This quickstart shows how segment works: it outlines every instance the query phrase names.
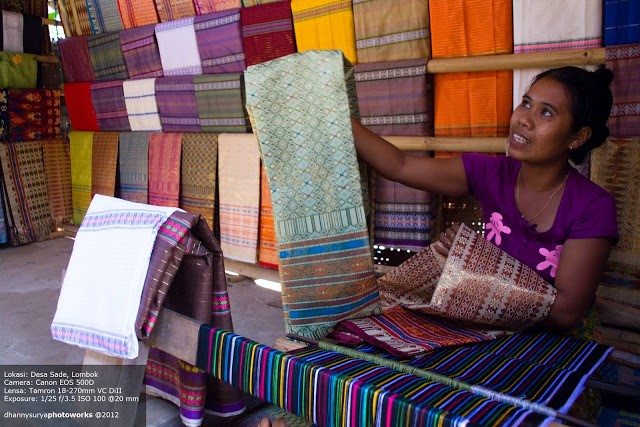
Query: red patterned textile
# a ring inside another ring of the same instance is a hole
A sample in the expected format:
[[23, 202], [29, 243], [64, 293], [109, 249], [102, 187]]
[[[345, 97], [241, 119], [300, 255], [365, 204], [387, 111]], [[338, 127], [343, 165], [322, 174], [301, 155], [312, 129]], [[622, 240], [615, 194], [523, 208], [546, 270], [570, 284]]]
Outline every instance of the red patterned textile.
[[148, 188], [149, 196], [149, 204], [160, 206], [179, 206], [181, 153], [182, 137], [182, 133], [152, 133], [149, 142], [149, 184]]
[[258, 5], [241, 9], [241, 20], [244, 51], [247, 66], [253, 65], [291, 54], [296, 52], [295, 48], [290, 0], [286, 0], [267, 4]]
[[9, 113], [10, 135], [11, 140], [16, 141], [25, 141], [61, 138], [60, 119], [60, 98], [61, 94], [59, 90], [41, 89], [9, 89]]
[[64, 84], [65, 101], [67, 106], [70, 121], [73, 130], [80, 131], [98, 131], [99, 129], [96, 113], [94, 109], [91, 94], [91, 84], [88, 82], [80, 83], [68, 83]]
[[89, 54], [86, 36], [79, 36], [62, 39], [58, 43], [59, 49], [62, 61], [62, 65], [67, 82], [76, 82], [91, 81], [95, 80], [93, 68]]

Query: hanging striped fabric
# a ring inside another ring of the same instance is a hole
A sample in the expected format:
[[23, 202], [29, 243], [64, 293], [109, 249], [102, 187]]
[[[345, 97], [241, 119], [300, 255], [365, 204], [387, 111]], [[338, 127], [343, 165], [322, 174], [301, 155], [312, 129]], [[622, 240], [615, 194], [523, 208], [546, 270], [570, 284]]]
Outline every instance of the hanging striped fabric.
[[243, 47], [247, 66], [261, 63], [296, 52], [291, 11], [290, 0], [285, 0], [272, 3], [242, 8], [240, 12], [242, 29]]
[[197, 17], [193, 20], [199, 53], [202, 62], [203, 74], [242, 72], [246, 69], [245, 59], [242, 42], [242, 29], [240, 19], [240, 9], [232, 9]]
[[124, 80], [129, 78], [123, 54], [121, 49], [120, 36], [119, 32], [111, 32], [87, 37], [87, 44], [90, 58], [96, 80]]
[[80, 225], [86, 213], [91, 201], [92, 169], [92, 150], [93, 136], [94, 132], [76, 131], [69, 132], [72, 188], [73, 221], [75, 225]]
[[111, 81], [98, 81], [92, 82], [90, 86], [93, 108], [95, 112], [100, 131], [130, 131], [131, 129], [124, 93], [123, 85], [124, 81], [120, 80], [115, 80]]
[[119, 171], [119, 197], [125, 200], [134, 202], [148, 204], [148, 148], [151, 132], [121, 132], [119, 139], [119, 161], [118, 165]]
[[115, 193], [117, 163], [118, 157], [119, 132], [97, 132], [93, 134], [92, 157], [92, 183], [91, 190], [92, 198], [96, 194], [113, 197]]
[[201, 129], [196, 100], [194, 80], [194, 76], [187, 75], [185, 76], [177, 76], [157, 78], [155, 84], [155, 90], [157, 106], [163, 131], [168, 132], [200, 132]]
[[120, 39], [121, 47], [130, 79], [143, 78], [160, 77], [164, 75], [157, 41], [155, 35], [155, 25], [148, 25], [140, 27], [124, 30], [120, 32]]
[[179, 206], [180, 176], [182, 133], [158, 133], [156, 132], [151, 134], [149, 142], [149, 179], [148, 184], [149, 204], [160, 206]]
[[194, 86], [196, 103], [200, 125], [203, 132], [231, 132], [246, 133], [248, 129], [248, 124], [245, 118], [245, 111], [243, 101], [242, 73], [228, 73], [224, 74], [194, 76]]

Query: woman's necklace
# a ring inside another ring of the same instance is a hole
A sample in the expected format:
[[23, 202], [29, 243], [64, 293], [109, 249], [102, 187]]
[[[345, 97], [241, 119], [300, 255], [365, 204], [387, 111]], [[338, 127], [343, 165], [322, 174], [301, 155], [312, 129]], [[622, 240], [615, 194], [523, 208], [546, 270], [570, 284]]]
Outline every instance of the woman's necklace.
[[560, 190], [566, 182], [568, 178], [569, 173], [568, 172], [563, 180], [554, 191], [548, 199], [546, 203], [538, 213], [533, 216], [529, 218], [525, 218], [524, 214], [522, 212], [520, 205], [519, 193], [520, 183], [520, 171], [517, 176], [516, 189], [516, 201], [518, 209], [520, 210], [521, 216], [526, 222], [529, 222], [540, 216], [546, 209], [550, 204], [554, 197]]

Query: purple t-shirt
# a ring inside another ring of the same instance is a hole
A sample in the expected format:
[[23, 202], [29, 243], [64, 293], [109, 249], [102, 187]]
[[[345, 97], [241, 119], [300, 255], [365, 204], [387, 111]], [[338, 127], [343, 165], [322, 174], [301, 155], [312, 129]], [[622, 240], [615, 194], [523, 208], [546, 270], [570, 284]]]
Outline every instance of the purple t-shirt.
[[477, 199], [482, 209], [485, 226], [485, 238], [498, 246], [507, 253], [530, 267], [548, 281], [554, 283], [559, 257], [566, 239], [608, 238], [618, 242], [615, 201], [610, 194], [572, 168], [569, 174], [561, 201], [552, 227], [547, 231], [539, 233], [523, 219], [516, 204], [515, 195], [516, 179], [521, 166], [521, 161], [505, 156], [494, 157], [476, 153], [464, 153], [462, 158], [466, 173], [469, 190]]

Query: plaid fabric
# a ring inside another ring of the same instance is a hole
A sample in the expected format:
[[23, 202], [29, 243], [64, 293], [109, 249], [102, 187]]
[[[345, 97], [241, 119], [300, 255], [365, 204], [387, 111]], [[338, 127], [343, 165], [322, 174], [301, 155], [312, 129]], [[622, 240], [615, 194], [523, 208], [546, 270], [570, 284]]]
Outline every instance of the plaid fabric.
[[130, 79], [142, 78], [159, 77], [163, 76], [162, 65], [158, 45], [155, 36], [155, 25], [148, 25], [146, 26], [124, 30], [120, 32], [120, 38], [121, 48]]
[[617, 137], [633, 137], [639, 134], [638, 127], [640, 123], [640, 74], [638, 70], [640, 63], [640, 44], [633, 45], [613, 46], [606, 47], [606, 67], [613, 71], [615, 77], [611, 86], [613, 97], [613, 105], [608, 124], [611, 135]]
[[115, 193], [116, 171], [118, 156], [118, 148], [119, 134], [116, 132], [97, 132], [93, 134], [92, 151], [92, 174], [91, 197], [97, 194], [113, 197]]
[[92, 100], [98, 123], [100, 130], [110, 130], [127, 131], [131, 130], [124, 96], [123, 85], [123, 81], [108, 81], [100, 82], [96, 81], [91, 83], [90, 87]]
[[88, 13], [91, 27], [94, 34], [97, 34], [106, 32], [119, 31], [124, 29], [120, 15], [117, 0], [86, 0]]
[[70, 148], [68, 140], [52, 140], [44, 141], [43, 146], [43, 154], [45, 171], [47, 179], [47, 185], [53, 225], [54, 229], [60, 227], [64, 224], [71, 223], [73, 214], [72, 195], [71, 167], [70, 160]]
[[242, 43], [242, 32], [240, 20], [240, 8], [204, 15], [194, 18], [194, 26], [199, 53], [202, 61], [203, 73], [208, 74], [219, 73], [240, 72], [244, 71], [246, 67]]
[[148, 204], [148, 149], [150, 134], [149, 132], [121, 132], [119, 139], [119, 161], [118, 165], [119, 171], [119, 197], [125, 200], [134, 202]]
[[200, 132], [201, 130], [196, 101], [194, 82], [194, 76], [177, 76], [173, 77], [164, 77], [156, 79], [156, 97], [158, 108], [163, 130], [166, 132]]
[[196, 14], [194, 3], [192, 0], [155, 0], [155, 6], [160, 22], [167, 22], [195, 16]]
[[0, 50], [0, 87], [11, 88], [35, 88], [37, 83], [37, 65], [36, 56], [32, 54], [4, 52]]
[[215, 12], [232, 9], [238, 9], [242, 7], [242, 3], [241, 0], [194, 0], [194, 4], [196, 11], [196, 15], [202, 15]]
[[73, 220], [75, 225], [80, 225], [86, 213], [91, 201], [92, 169], [92, 158], [93, 132], [73, 131], [69, 133], [72, 188]]
[[159, 21], [154, 0], [118, 0], [118, 5], [124, 28], [127, 29], [158, 23]]
[[242, 36], [245, 59], [247, 66], [257, 64], [294, 53], [295, 49], [291, 8], [290, 0], [285, 0], [268, 4], [264, 4], [241, 9]]
[[49, 239], [52, 225], [50, 207], [43, 158], [41, 141], [23, 142], [6, 142], [0, 144], [0, 163], [2, 167], [4, 186], [3, 197], [8, 202], [7, 211], [9, 242], [13, 245], [25, 244]]
[[241, 74], [237, 73], [227, 74], [194, 76], [195, 97], [200, 126], [203, 132], [239, 132], [243, 133], [248, 131], [248, 124], [246, 120], [242, 94]]
[[354, 64], [357, 60], [352, 0], [292, 0], [291, 4], [296, 42], [298, 52], [316, 49], [334, 49], [341, 50], [347, 59]]
[[88, 36], [87, 41], [88, 49], [96, 80], [123, 80], [129, 78], [120, 44], [120, 37], [119, 32], [114, 32], [97, 35]]
[[185, 133], [182, 138], [182, 158], [181, 162], [180, 199], [179, 207], [190, 213], [201, 215], [209, 227], [213, 230], [214, 222], [215, 202], [217, 175], [218, 145], [218, 136], [214, 134]]
[[155, 93], [155, 77], [148, 79], [142, 79], [128, 80], [123, 82], [123, 89], [126, 107], [130, 125], [132, 131], [158, 131], [162, 130]]
[[633, 0], [604, 0], [604, 45], [607, 46], [629, 44], [640, 43], [640, 11], [637, 6], [637, 2]]
[[9, 110], [10, 138], [14, 141], [24, 141], [61, 138], [60, 119], [60, 101], [61, 93], [59, 90], [41, 89], [11, 89], [9, 92]]
[[181, 149], [182, 133], [152, 133], [149, 142], [149, 178], [148, 182], [149, 204], [160, 206], [173, 206], [178, 207], [179, 203], [180, 179]]
[[400, 2], [392, 0], [362, 0], [353, 2], [353, 14], [358, 62], [363, 63], [425, 58], [430, 58], [430, 44], [428, 3], [420, 0], [413, 0]]
[[157, 24], [155, 28], [163, 70], [165, 76], [202, 74], [202, 67], [194, 27], [194, 18], [186, 18], [179, 20]]
[[71, 124], [72, 130], [89, 131], [95, 131], [99, 130], [98, 123], [92, 100], [91, 83], [87, 82], [81, 83], [64, 83], [65, 100]]
[[61, 55], [63, 68], [66, 79], [66, 82], [75, 82], [92, 81], [96, 79], [93, 71], [93, 67], [89, 53], [86, 36], [78, 36], [61, 39], [58, 43], [59, 50]]

